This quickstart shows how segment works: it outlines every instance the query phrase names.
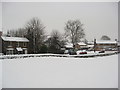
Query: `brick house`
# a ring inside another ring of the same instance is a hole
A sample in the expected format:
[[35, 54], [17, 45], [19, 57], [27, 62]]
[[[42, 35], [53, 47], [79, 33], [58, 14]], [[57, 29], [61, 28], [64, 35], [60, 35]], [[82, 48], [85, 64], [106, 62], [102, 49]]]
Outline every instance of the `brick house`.
[[111, 41], [107, 40], [109, 41], [96, 41], [96, 43], [95, 50], [100, 51], [98, 50], [103, 50], [103, 49], [107, 51], [111, 51], [115, 50], [116, 52], [118, 45], [117, 41]]
[[73, 49], [74, 48], [78, 50], [82, 48], [86, 48], [87, 46], [88, 45], [83, 42], [80, 42], [78, 43], [73, 47], [73, 44], [71, 43], [67, 43], [65, 46], [66, 49]]
[[80, 42], [76, 44], [75, 47], [75, 48], [79, 50], [80, 49], [88, 47], [86, 46], [88, 45], [83, 42]]
[[1, 45], [2, 43], [2, 50], [1, 50], [3, 54], [7, 55], [8, 54], [27, 54], [28, 52], [28, 44], [29, 40], [27, 38], [19, 37], [13, 37], [1, 36], [0, 38], [2, 41]]

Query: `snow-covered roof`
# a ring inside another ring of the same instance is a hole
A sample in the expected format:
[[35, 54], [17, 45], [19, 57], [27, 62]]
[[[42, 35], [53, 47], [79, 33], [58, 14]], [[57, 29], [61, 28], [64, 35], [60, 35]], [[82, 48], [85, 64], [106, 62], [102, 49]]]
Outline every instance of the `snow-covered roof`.
[[7, 50], [14, 50], [14, 48], [7, 48]]
[[51, 37], [50, 35], [46, 35], [46, 38], [43, 40], [46, 41]]
[[22, 42], [28, 42], [30, 41], [26, 38], [20, 37], [11, 37], [1, 36], [1, 38], [5, 41], [9, 41]]
[[87, 47], [94, 47], [94, 45], [87, 45]]
[[116, 41], [106, 40], [103, 41], [103, 40], [99, 41], [96, 41], [97, 44], [116, 44], [117, 42]]
[[79, 42], [78, 45], [87, 45], [83, 42]]
[[86, 42], [90, 45], [95, 44], [93, 43], [95, 42], [91, 41]]
[[19, 47], [15, 49], [17, 49], [17, 51], [22, 51], [24, 50], [20, 47]]
[[68, 43], [64, 46], [67, 48], [73, 48], [73, 44], [69, 43]]

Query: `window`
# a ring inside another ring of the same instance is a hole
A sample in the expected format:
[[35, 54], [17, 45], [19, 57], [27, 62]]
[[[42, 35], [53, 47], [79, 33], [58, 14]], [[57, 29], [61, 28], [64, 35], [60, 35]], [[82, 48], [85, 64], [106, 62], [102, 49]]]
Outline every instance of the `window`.
[[12, 46], [12, 42], [10, 40], [8, 43], [8, 46]]
[[13, 50], [7, 50], [7, 54], [10, 55], [14, 54], [13, 53]]
[[26, 43], [24, 41], [23, 46], [26, 46]]
[[16, 42], [16, 46], [19, 47], [19, 42]]

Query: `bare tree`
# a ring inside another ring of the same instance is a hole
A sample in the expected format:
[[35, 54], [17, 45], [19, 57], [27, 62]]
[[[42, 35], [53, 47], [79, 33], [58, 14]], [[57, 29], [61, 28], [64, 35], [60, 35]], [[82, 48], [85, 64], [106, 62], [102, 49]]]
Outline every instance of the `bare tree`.
[[26, 33], [27, 35], [27, 30], [23, 28], [18, 28], [15, 33], [15, 36], [20, 37], [25, 37]]
[[29, 45], [28, 49], [29, 53], [39, 53], [41, 49], [42, 44], [44, 43], [45, 35], [45, 30], [44, 32], [45, 27], [39, 19], [35, 17], [36, 18], [33, 18], [29, 21], [28, 22], [25, 26], [25, 28], [19, 28], [15, 30], [8, 30], [7, 32], [7, 36], [23, 37], [25, 37], [29, 39]]
[[62, 38], [62, 34], [57, 30], [53, 30], [48, 40], [47, 41], [50, 54], [51, 53], [61, 53], [61, 47], [65, 46], [64, 45], [64, 42]]
[[26, 28], [27, 32], [26, 36], [29, 40], [30, 41], [29, 46], [29, 52], [32, 53], [39, 53], [41, 45], [43, 44], [45, 37], [45, 32], [44, 31], [45, 27], [42, 23], [38, 18], [32, 18], [26, 25], [25, 30]]
[[26, 33], [27, 33], [26, 29], [22, 28], [17, 28], [19, 29], [14, 29], [8, 30], [6, 35], [8, 36], [17, 37], [25, 37]]
[[106, 36], [108, 35], [103, 35], [101, 38], [101, 40], [111, 40], [110, 37]]
[[84, 38], [85, 34], [84, 32], [83, 25], [79, 20], [68, 20], [65, 26], [65, 33], [66, 39], [68, 37], [73, 45], [73, 46], [79, 42], [80, 40], [80, 39]]
[[9, 37], [15, 36], [15, 32], [16, 34], [15, 30], [7, 30], [7, 32], [6, 36], [10, 36]]

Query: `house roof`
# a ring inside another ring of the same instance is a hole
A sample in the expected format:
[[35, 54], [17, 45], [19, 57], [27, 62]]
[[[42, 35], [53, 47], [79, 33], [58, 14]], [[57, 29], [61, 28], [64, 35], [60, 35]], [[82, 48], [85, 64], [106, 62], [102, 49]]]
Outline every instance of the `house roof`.
[[87, 45], [83, 42], [79, 42], [78, 45], [84, 45], [82, 46]]
[[94, 47], [94, 45], [87, 45], [87, 47]]
[[[64, 46], [67, 48], [73, 48], [73, 44], [72, 43], [68, 43]], [[86, 46], [87, 45], [83, 42], [79, 42], [78, 45]]]
[[97, 44], [116, 44], [117, 42], [116, 41], [106, 40], [103, 41], [103, 40], [99, 41], [96, 41]]
[[90, 45], [95, 44], [93, 43], [95, 42], [91, 41], [86, 42]]
[[10, 41], [21, 42], [28, 42], [30, 41], [26, 38], [20, 37], [11, 37], [1, 36], [2, 40], [6, 41]]
[[24, 50], [20, 47], [19, 47], [15, 49], [17, 49], [17, 51], [22, 51]]
[[73, 44], [69, 43], [68, 43], [64, 46], [67, 48], [73, 48]]

